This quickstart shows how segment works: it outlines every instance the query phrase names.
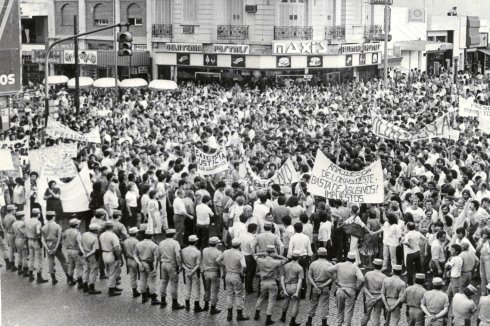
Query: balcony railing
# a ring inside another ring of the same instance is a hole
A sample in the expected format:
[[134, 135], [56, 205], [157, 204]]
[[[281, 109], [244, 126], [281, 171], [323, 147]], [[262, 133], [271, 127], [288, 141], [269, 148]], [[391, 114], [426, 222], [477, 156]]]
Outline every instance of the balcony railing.
[[152, 27], [152, 36], [155, 38], [172, 38], [172, 24], [153, 24]]
[[346, 31], [344, 26], [326, 26], [325, 29], [325, 39], [328, 40], [345, 40]]
[[383, 34], [383, 26], [381, 25], [367, 25], [365, 26], [364, 27], [364, 37], [365, 37], [369, 39], [373, 39], [379, 36], [379, 35]]
[[274, 40], [287, 40], [289, 39], [294, 40], [313, 40], [313, 28], [310, 26], [301, 27], [299, 26], [274, 26]]
[[247, 40], [248, 38], [249, 26], [247, 25], [218, 25], [217, 28], [217, 39], [220, 40]]

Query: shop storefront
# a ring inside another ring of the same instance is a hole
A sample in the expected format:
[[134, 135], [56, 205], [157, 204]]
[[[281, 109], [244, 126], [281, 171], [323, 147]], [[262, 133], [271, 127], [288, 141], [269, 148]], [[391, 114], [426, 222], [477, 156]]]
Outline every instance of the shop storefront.
[[453, 66], [453, 44], [445, 42], [427, 41], [418, 40], [416, 41], [405, 41], [397, 42], [393, 45], [401, 55], [399, 66], [400, 69], [405, 72], [409, 71], [415, 68], [429, 73], [439, 75], [442, 66], [447, 69]]
[[311, 80], [315, 79], [324, 81], [330, 79], [347, 80], [357, 79], [362, 75], [364, 79], [373, 77], [376, 73], [376, 67], [380, 61], [380, 43], [330, 45], [325, 41], [278, 41], [269, 46], [263, 46], [228, 44], [201, 44], [179, 43], [166, 43], [163, 49], [156, 51], [153, 56], [154, 64], [154, 75], [161, 79], [223, 79], [242, 80], [252, 78], [277, 78], [281, 76]]

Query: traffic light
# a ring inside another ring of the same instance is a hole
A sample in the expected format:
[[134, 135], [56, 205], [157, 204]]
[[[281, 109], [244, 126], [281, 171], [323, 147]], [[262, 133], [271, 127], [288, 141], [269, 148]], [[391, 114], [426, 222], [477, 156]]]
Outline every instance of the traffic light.
[[126, 31], [119, 34], [118, 41], [119, 45], [118, 54], [120, 56], [132, 56], [132, 49], [133, 43], [132, 45], [133, 39], [132, 35], [130, 32]]

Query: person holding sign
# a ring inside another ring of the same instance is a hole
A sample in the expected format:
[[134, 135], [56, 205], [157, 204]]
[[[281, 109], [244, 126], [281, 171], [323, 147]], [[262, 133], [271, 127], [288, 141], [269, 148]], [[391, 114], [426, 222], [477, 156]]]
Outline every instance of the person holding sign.
[[343, 227], [346, 234], [350, 235], [350, 247], [349, 252], [352, 252], [356, 254], [356, 258], [355, 262], [359, 265], [361, 261], [360, 262], [360, 257], [358, 245], [359, 239], [363, 238], [365, 231], [371, 235], [375, 233], [368, 229], [358, 214], [359, 212], [359, 208], [356, 204], [351, 207], [351, 216], [342, 223], [339, 227]]

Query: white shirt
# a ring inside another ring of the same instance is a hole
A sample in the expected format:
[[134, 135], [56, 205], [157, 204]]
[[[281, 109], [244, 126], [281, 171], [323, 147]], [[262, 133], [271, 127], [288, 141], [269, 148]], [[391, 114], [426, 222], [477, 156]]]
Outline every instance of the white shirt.
[[401, 238], [402, 234], [400, 226], [398, 224], [394, 224], [392, 225], [387, 222], [385, 222], [383, 226], [383, 244], [390, 246], [398, 246], [399, 244], [399, 239]]
[[425, 215], [424, 210], [419, 207], [418, 207], [415, 209], [411, 208], [413, 207], [409, 207], [405, 209], [404, 213], [411, 213], [414, 219], [414, 221], [416, 224], [420, 222], [424, 217]]
[[187, 214], [185, 204], [182, 198], [178, 197], [176, 197], [173, 203], [174, 213], [176, 215], [183, 215]]
[[420, 251], [420, 241], [422, 237], [422, 235], [419, 231], [413, 230], [411, 231], [410, 231], [405, 234], [403, 243], [405, 244], [404, 249], [406, 254], [410, 254], [415, 253]]
[[452, 256], [446, 264], [446, 266], [450, 266], [451, 267], [451, 271], [450, 274], [451, 278], [456, 278], [461, 276], [461, 273], [463, 262], [462, 258], [458, 256]]
[[266, 215], [270, 212], [270, 208], [264, 204], [259, 204], [254, 207], [253, 212], [253, 217], [257, 223], [258, 225], [258, 230], [260, 230], [260, 232], [263, 232], [263, 223], [264, 225]]
[[292, 256], [293, 251], [297, 250], [301, 251], [301, 255], [303, 256], [305, 255], [312, 256], [311, 242], [309, 237], [306, 235], [302, 233], [295, 233], [290, 239], [288, 253], [287, 258], [291, 258]]
[[461, 240], [456, 236], [455, 235], [454, 244], [462, 245], [460, 244], [464, 243], [468, 244], [468, 251], [472, 252], [476, 252], [476, 250], [469, 240], [465, 237], [464, 236]]
[[201, 203], [196, 206], [196, 224], [199, 225], [209, 225], [210, 223], [210, 217], [214, 215], [213, 211], [211, 209], [207, 204]]
[[330, 221], [326, 221], [326, 222], [321, 223], [319, 228], [318, 239], [320, 241], [327, 242], [325, 241], [331, 240], [331, 230], [332, 224]]
[[125, 199], [127, 203], [128, 206], [133, 207], [137, 207], [137, 195], [135, 192], [129, 191], [126, 194]]

